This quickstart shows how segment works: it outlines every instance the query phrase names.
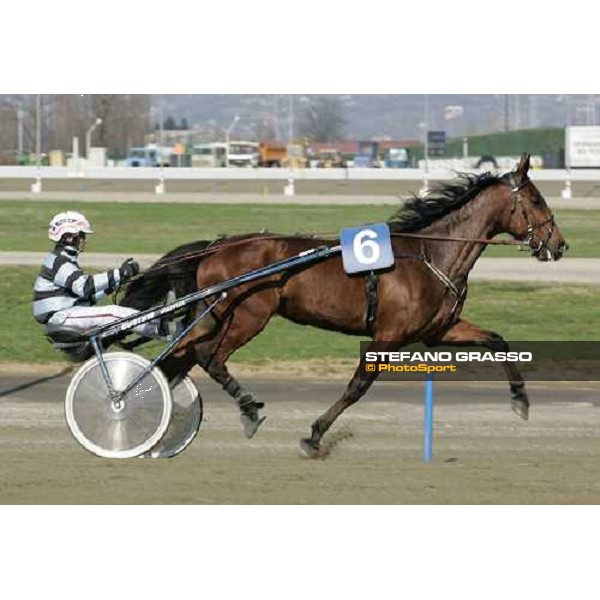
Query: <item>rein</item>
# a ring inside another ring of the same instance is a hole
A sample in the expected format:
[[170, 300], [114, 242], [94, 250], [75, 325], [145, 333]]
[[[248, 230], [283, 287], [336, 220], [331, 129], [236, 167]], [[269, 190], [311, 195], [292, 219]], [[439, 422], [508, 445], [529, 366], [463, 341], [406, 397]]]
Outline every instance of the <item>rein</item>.
[[494, 240], [482, 238], [470, 238], [458, 237], [438, 236], [422, 234], [404, 233], [391, 233], [391, 236], [439, 241], [458, 242], [466, 242], [490, 245], [496, 245], [519, 246], [523, 245], [524, 241], [512, 240]]
[[[256, 241], [275, 240], [284, 240], [292, 235], [270, 235], [231, 241], [230, 242], [217, 240], [208, 247], [200, 251], [186, 253], [168, 260], [162, 261], [160, 265], [155, 265], [140, 274], [140, 276], [151, 274], [155, 270], [165, 267], [210, 255], [218, 251], [237, 246], [251, 243]], [[519, 246], [523, 246], [523, 241], [511, 240], [494, 240], [482, 238], [471, 238], [440, 236], [411, 233], [395, 233], [391, 232], [389, 236], [396, 237], [449, 242], [465, 242], [492, 245]], [[327, 233], [309, 234], [304, 234], [306, 238], [324, 239], [328, 238], [335, 239], [336, 233], [332, 232]], [[130, 281], [134, 282], [137, 277]]]

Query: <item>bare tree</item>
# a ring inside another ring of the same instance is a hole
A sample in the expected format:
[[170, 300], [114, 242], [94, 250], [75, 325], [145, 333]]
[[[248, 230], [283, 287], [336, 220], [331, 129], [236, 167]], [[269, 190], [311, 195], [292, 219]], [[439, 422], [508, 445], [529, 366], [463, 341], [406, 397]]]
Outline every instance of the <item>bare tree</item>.
[[91, 125], [96, 118], [101, 118], [102, 122], [97, 132], [96, 145], [107, 147], [109, 154], [117, 156], [123, 155], [129, 147], [144, 145], [144, 137], [148, 130], [150, 101], [148, 95], [94, 95], [90, 97], [89, 121]]
[[65, 94], [53, 96], [52, 109], [53, 118], [51, 127], [45, 140], [45, 145], [51, 149], [60, 149], [68, 153], [72, 148], [73, 142], [73, 138], [76, 137], [83, 141], [87, 124], [86, 114], [87, 110], [86, 103], [80, 95], [69, 95]]
[[299, 133], [304, 136], [318, 142], [329, 142], [343, 139], [345, 135], [345, 128], [347, 123], [344, 113], [344, 108], [340, 98], [334, 95], [320, 96], [309, 98], [299, 122]]
[[[110, 156], [123, 156], [127, 149], [134, 145], [142, 145], [148, 129], [149, 111], [149, 95], [64, 95], [41, 95], [41, 151], [46, 152], [55, 149], [71, 152], [74, 136], [79, 138], [81, 148], [89, 128], [98, 118], [102, 118], [102, 124], [94, 134], [93, 145], [106, 147]], [[23, 151], [33, 153], [36, 149], [36, 140], [35, 136], [37, 119], [36, 95], [9, 95], [0, 97], [0, 150], [17, 150], [20, 144]]]
[[[35, 152], [36, 139], [35, 135], [37, 116], [35, 95], [8, 95], [0, 97], [0, 151], [14, 151], [19, 150], [27, 152]], [[42, 140], [49, 129], [47, 117], [48, 113], [48, 96], [41, 95], [41, 120]]]
[[19, 143], [19, 134], [18, 130], [20, 117], [18, 113], [19, 108], [7, 99], [1, 99], [0, 104], [0, 151], [13, 150], [17, 150]]

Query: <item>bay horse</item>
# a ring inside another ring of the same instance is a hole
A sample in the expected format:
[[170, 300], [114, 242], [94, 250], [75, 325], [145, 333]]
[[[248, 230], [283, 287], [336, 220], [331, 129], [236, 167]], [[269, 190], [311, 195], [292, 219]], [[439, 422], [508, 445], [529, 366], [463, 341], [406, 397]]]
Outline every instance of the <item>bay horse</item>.
[[[296, 269], [235, 288], [215, 310], [210, 322], [202, 321], [181, 342], [174, 353], [160, 365], [169, 379], [186, 372], [197, 363], [238, 402], [245, 434], [252, 438], [264, 418], [258, 412], [264, 406], [230, 374], [226, 365], [229, 356], [260, 333], [275, 314], [297, 323], [369, 338], [374, 342], [385, 342], [390, 351], [421, 340], [427, 345], [483, 346], [494, 351], [508, 351], [508, 344], [499, 334], [462, 319], [460, 315], [466, 298], [468, 274], [486, 247], [486, 241], [504, 232], [528, 244], [534, 257], [541, 261], [561, 259], [568, 246], [545, 200], [528, 176], [529, 156], [524, 154], [515, 170], [502, 176], [489, 173], [459, 176], [457, 180], [440, 186], [422, 197], [412, 197], [388, 220], [396, 264], [390, 270], [377, 275], [377, 312], [367, 324], [368, 301], [364, 277], [346, 275], [339, 254], [309, 267]], [[141, 309], [156, 305], [171, 287], [180, 296], [319, 246], [337, 246], [338, 240], [256, 233], [213, 241], [202, 241], [182, 246], [167, 254], [129, 288], [121, 303]], [[322, 457], [321, 439], [341, 413], [360, 399], [378, 376], [375, 371], [360, 379], [360, 363], [341, 397], [312, 423], [310, 437], [301, 440], [301, 452], [308, 457]], [[511, 391], [511, 407], [523, 420], [528, 418], [529, 402], [523, 378], [513, 362], [503, 363]]]

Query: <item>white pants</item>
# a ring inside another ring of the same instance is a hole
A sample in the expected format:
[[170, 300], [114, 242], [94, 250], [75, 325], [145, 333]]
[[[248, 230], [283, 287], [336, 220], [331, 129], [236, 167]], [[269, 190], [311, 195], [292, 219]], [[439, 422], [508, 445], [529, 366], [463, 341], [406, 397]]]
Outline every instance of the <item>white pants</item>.
[[[115, 305], [107, 305], [105, 306], [75, 306], [69, 309], [63, 310], [56, 313], [49, 319], [48, 324], [75, 328], [85, 330], [106, 325], [119, 319], [137, 314], [139, 311], [132, 308]], [[158, 322], [154, 320], [147, 323], [133, 327], [133, 331], [143, 336], [152, 337], [158, 337]]]

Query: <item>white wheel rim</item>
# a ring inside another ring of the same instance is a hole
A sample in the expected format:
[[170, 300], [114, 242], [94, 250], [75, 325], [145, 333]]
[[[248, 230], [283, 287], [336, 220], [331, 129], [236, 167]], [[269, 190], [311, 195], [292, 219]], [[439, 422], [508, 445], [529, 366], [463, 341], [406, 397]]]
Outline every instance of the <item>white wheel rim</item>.
[[[94, 357], [88, 361], [77, 371], [68, 388], [65, 401], [65, 415], [68, 426], [75, 439], [87, 450], [98, 456], [108, 458], [130, 458], [143, 454], [158, 443], [167, 430], [172, 416], [172, 398], [167, 379], [156, 366], [124, 399], [124, 408], [115, 407], [109, 399], [107, 386], [102, 376], [98, 359]], [[125, 389], [135, 376], [147, 368], [150, 362], [139, 355], [126, 352], [104, 353], [103, 358], [117, 391]]]
[[196, 386], [190, 378], [186, 376], [171, 390], [173, 403], [173, 409], [171, 422], [163, 438], [148, 452], [141, 456], [145, 458], [173, 458], [185, 450], [195, 438], [200, 427], [203, 415], [201, 396]]

